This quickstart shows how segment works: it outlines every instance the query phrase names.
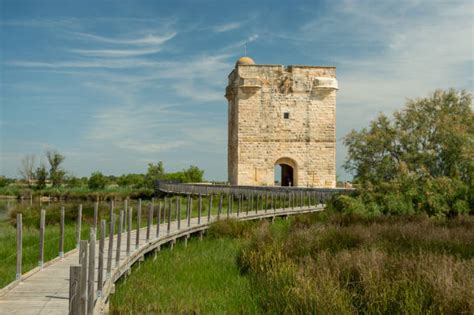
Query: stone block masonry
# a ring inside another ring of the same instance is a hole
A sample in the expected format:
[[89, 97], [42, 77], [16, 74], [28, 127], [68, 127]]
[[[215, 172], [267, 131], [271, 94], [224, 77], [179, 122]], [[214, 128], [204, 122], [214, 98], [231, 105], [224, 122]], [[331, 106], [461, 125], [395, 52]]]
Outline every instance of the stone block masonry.
[[251, 58], [243, 57], [237, 63], [235, 69], [229, 74], [226, 95], [228, 102], [228, 167], [229, 181], [231, 185], [243, 185], [274, 186], [274, 167], [279, 164], [282, 168], [281, 185], [306, 187], [322, 187], [331, 188], [336, 186], [336, 174], [335, 159], [336, 149], [335, 120], [337, 81], [335, 67], [297, 66], [267, 65], [256, 65]]

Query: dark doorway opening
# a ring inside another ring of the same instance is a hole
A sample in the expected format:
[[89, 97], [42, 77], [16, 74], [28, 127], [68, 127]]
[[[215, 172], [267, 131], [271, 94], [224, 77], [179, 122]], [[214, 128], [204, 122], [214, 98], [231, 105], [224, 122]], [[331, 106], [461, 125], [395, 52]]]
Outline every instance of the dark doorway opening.
[[294, 182], [293, 173], [294, 175], [293, 169], [292, 167], [286, 164], [280, 164], [281, 170], [281, 186], [294, 186]]

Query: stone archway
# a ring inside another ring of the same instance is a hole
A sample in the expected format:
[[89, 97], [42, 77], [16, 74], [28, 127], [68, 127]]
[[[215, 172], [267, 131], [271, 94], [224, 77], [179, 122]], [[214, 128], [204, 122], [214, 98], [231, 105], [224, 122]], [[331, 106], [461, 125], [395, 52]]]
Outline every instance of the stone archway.
[[279, 179], [279, 182], [281, 186], [297, 186], [298, 184], [297, 168], [297, 164], [295, 160], [294, 160], [290, 158], [285, 157], [278, 159], [274, 164], [275, 167], [281, 167], [281, 175]]

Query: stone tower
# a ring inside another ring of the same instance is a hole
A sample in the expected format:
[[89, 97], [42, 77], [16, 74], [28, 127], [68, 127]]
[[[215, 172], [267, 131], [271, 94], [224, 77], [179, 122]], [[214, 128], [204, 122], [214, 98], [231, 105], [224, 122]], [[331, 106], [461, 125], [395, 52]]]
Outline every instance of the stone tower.
[[337, 84], [335, 67], [303, 66], [257, 65], [250, 57], [242, 57], [237, 62], [235, 67], [228, 77], [228, 84], [225, 95], [228, 101], [228, 176], [231, 185], [275, 186], [275, 171], [281, 166], [281, 176], [277, 181], [284, 186], [317, 187], [335, 187], [336, 183], [335, 155], [336, 151], [335, 121]]

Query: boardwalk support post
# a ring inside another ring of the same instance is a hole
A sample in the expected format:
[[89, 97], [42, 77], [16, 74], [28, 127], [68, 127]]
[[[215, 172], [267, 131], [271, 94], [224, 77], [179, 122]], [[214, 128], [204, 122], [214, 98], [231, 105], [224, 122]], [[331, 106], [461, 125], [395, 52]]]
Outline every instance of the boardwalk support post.
[[41, 208], [40, 221], [39, 240], [39, 251], [38, 266], [43, 269], [44, 257], [44, 250], [45, 230], [45, 210]]
[[94, 287], [95, 281], [95, 259], [96, 237], [95, 228], [90, 230], [89, 245], [89, 253], [88, 276], [88, 288], [87, 292], [88, 296], [87, 301], [87, 314], [93, 314], [94, 305], [95, 299]]
[[83, 315], [80, 312], [80, 286], [81, 266], [70, 266], [69, 287], [69, 315]]
[[80, 314], [86, 314], [87, 306], [87, 273], [88, 251], [88, 243], [85, 239], [80, 241], [79, 256], [79, 262], [81, 267], [80, 276], [79, 286], [80, 290], [80, 305], [79, 310]]
[[104, 259], [104, 248], [105, 242], [106, 226], [106, 222], [105, 220], [101, 220], [100, 225], [100, 235], [99, 246], [98, 267], [98, 276], [97, 293], [97, 297], [102, 297], [103, 281]]
[[108, 249], [107, 272], [106, 276], [108, 280], [111, 276], [112, 263], [113, 255], [113, 240], [114, 234], [115, 216], [113, 212], [111, 213], [110, 222], [109, 232]]
[[65, 210], [64, 206], [62, 206], [60, 212], [60, 229], [59, 248], [59, 257], [62, 258], [63, 258], [64, 254], [64, 228], [65, 214]]
[[119, 265], [121, 250], [121, 245], [122, 231], [122, 227], [124, 219], [124, 212], [122, 209], [120, 212], [118, 229], [117, 234], [117, 241], [116, 252], [115, 265], [116, 267]]
[[141, 209], [142, 205], [141, 203], [141, 199], [139, 199], [139, 201], [137, 211], [137, 226], [136, 237], [135, 248], [138, 249], [139, 247], [140, 232], [141, 226]]
[[21, 280], [22, 270], [22, 215], [21, 213], [17, 213], [16, 226], [16, 240], [17, 244], [16, 263], [16, 280]]
[[77, 221], [76, 224], [76, 248], [79, 248], [81, 237], [81, 231], [82, 213], [82, 205], [81, 203], [78, 207]]

